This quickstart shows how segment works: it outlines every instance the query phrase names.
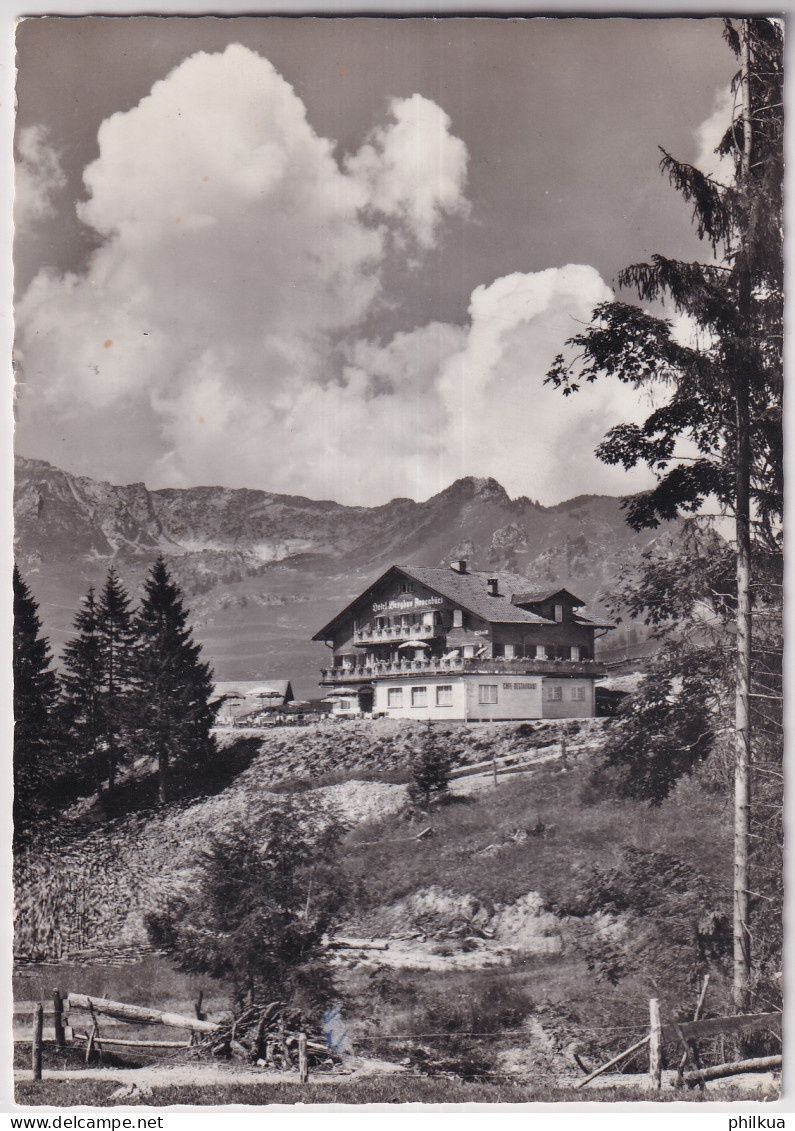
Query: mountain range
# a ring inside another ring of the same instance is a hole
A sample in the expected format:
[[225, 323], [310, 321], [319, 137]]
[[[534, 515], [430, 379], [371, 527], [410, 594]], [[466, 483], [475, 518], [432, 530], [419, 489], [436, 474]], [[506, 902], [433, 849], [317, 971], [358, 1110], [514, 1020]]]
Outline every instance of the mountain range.
[[[377, 507], [357, 507], [264, 491], [218, 487], [149, 490], [143, 483], [119, 486], [69, 474], [45, 462], [17, 457], [15, 495], [16, 560], [39, 604], [43, 625], [56, 657], [68, 636], [81, 598], [91, 585], [100, 587], [111, 564], [134, 595], [155, 557], [162, 552], [185, 595], [195, 635], [219, 680], [290, 678], [297, 697], [318, 696], [318, 671], [326, 659], [323, 645], [311, 642], [311, 635], [393, 563], [436, 566], [467, 557], [472, 569], [510, 569], [540, 584], [560, 583], [601, 611], [622, 565], [631, 564], [656, 534], [652, 531], [637, 533], [627, 527], [618, 497], [584, 495], [547, 508], [525, 497], [512, 499], [495, 479], [462, 478], [424, 503], [401, 497]], [[642, 629], [627, 625], [609, 639], [614, 654], [643, 636]]]

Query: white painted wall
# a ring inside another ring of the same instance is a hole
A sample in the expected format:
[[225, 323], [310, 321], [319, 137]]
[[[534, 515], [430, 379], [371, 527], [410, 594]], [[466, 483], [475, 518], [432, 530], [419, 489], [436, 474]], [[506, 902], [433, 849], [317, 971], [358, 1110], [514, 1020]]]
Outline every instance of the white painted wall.
[[[481, 721], [542, 718], [542, 697], [543, 677], [533, 675], [485, 674], [466, 677], [467, 689], [467, 719]], [[480, 702], [489, 697], [489, 693], [485, 693], [480, 689], [495, 686], [497, 703]]]
[[[414, 678], [384, 680], [375, 682], [375, 693], [373, 710], [377, 713], [386, 713], [389, 717], [413, 719], [424, 721], [429, 719], [438, 720], [460, 721], [466, 718], [466, 696], [463, 678], [459, 676], [426, 676], [418, 673]], [[426, 687], [425, 706], [412, 706], [412, 688]], [[441, 706], [437, 701], [437, 687], [451, 687], [451, 704]], [[402, 693], [400, 706], [389, 707], [389, 689], [400, 689]]]

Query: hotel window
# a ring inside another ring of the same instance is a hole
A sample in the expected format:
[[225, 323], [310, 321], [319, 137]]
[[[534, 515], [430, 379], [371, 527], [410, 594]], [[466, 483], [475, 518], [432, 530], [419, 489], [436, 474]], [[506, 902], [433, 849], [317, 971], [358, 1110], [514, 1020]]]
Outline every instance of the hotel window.
[[549, 686], [548, 693], [548, 699], [552, 701], [561, 701], [563, 697], [562, 694], [562, 686], [558, 685]]
[[494, 643], [492, 647], [492, 658], [502, 658], [504, 655], [504, 648], [503, 644], [499, 643]]
[[411, 687], [411, 703], [412, 707], [423, 707], [427, 706], [427, 687], [423, 686]]
[[538, 659], [542, 659], [542, 660], [547, 658], [546, 645], [536, 645], [535, 650], [537, 660]]
[[451, 706], [453, 702], [453, 692], [452, 685], [438, 685], [436, 689], [436, 702], [437, 706]]
[[401, 582], [400, 591], [403, 594], [412, 594], [414, 591], [414, 586], [413, 582], [405, 581]]
[[574, 661], [579, 661], [581, 657], [580, 654], [580, 646], [576, 645], [572, 645], [570, 651], [570, 659]]
[[387, 703], [389, 709], [402, 707], [403, 695], [403, 688], [388, 688], [387, 697]]
[[515, 646], [512, 644], [505, 644], [504, 649], [504, 655], [506, 659], [511, 659], [515, 658], [516, 652]]
[[562, 604], [555, 604], [554, 609], [554, 618], [557, 623], [562, 622], [563, 618], [563, 608]]
[[585, 688], [582, 686], [574, 686], [572, 693], [572, 699], [575, 701], [585, 701]]
[[455, 628], [463, 628], [463, 610], [455, 608], [452, 611], [452, 626]]
[[478, 685], [478, 702], [483, 705], [492, 704], [497, 704], [498, 700], [498, 685], [487, 684], [489, 685]]
[[347, 699], [339, 699], [339, 711], [349, 711], [351, 708], [351, 700]]
[[474, 645], [465, 645], [463, 649], [463, 657], [466, 659], [470, 659], [474, 658], [475, 650]]

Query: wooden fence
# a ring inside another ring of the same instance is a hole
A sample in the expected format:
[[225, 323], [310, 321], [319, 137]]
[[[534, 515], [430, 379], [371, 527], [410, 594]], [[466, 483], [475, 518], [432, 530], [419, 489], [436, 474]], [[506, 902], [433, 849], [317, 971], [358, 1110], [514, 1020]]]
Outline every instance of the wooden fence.
[[617, 1055], [588, 1074], [576, 1085], [581, 1088], [648, 1045], [648, 1073], [650, 1090], [658, 1090], [662, 1087], [663, 1042], [680, 1044], [683, 1050], [677, 1071], [677, 1083], [703, 1087], [706, 1081], [726, 1077], [740, 1073], [779, 1069], [782, 1065], [782, 1055], [751, 1058], [705, 1067], [701, 1064], [697, 1043], [699, 1039], [724, 1034], [742, 1036], [750, 1033], [766, 1031], [781, 1035], [782, 1013], [737, 1015], [700, 1019], [709, 978], [705, 979], [693, 1021], [661, 1021], [660, 999], [652, 998], [649, 1002], [649, 1032]]
[[[14, 1004], [14, 1040], [31, 1042], [33, 1079], [42, 1079], [42, 1043], [50, 1040], [58, 1049], [77, 1042], [84, 1043], [87, 1063], [95, 1051], [101, 1054], [103, 1048], [167, 1050], [187, 1049], [195, 1040], [197, 1035], [217, 1033], [222, 1024], [207, 1020], [201, 1011], [201, 995], [195, 1006], [195, 1017], [71, 992], [65, 999], [56, 988], [50, 1003], [22, 1002]], [[756, 1032], [769, 1032], [781, 1036], [782, 1016], [781, 1012], [700, 1018], [709, 981], [706, 977], [692, 1021], [662, 1020], [660, 1000], [652, 997], [649, 1002], [649, 1030], [634, 1043], [578, 1081], [577, 1087], [581, 1088], [648, 1046], [648, 1080], [651, 1091], [662, 1087], [663, 1043], [679, 1044], [682, 1050], [677, 1072], [677, 1083], [702, 1087], [709, 1081], [741, 1073], [779, 1069], [783, 1063], [781, 1054], [750, 1058], [704, 1067], [699, 1059], [698, 1040], [723, 1034], [742, 1036]], [[183, 1030], [188, 1036], [179, 1041], [129, 1039], [106, 1035], [106, 1029], [132, 1024], [138, 1026], [156, 1025]], [[297, 1033], [299, 1078], [303, 1084], [308, 1078], [307, 1038], [305, 1033]], [[30, 1031], [17, 1026], [16, 1018], [31, 1018]], [[338, 945], [360, 945], [367, 940], [339, 940]], [[51, 1022], [51, 1028], [44, 1028], [45, 1015]]]
[[[207, 1020], [201, 1011], [202, 994], [195, 1005], [195, 1017], [71, 992], [65, 999], [57, 988], [50, 1003], [22, 1002], [14, 1004], [13, 1012], [15, 1021], [14, 1041], [31, 1041], [33, 1080], [42, 1080], [42, 1049], [45, 1041], [51, 1041], [57, 1049], [78, 1042], [85, 1043], [85, 1059], [88, 1064], [94, 1051], [101, 1055], [103, 1049], [177, 1050], [190, 1048], [197, 1034], [215, 1034], [221, 1027], [220, 1023]], [[155, 1025], [187, 1031], [188, 1040], [172, 1041], [149, 1039], [130, 1039], [106, 1035], [106, 1029], [125, 1025], [145, 1026]], [[299, 1082], [308, 1082], [308, 1041], [305, 1033], [297, 1033], [297, 1041]], [[29, 1032], [16, 1025], [16, 1019], [30, 1017], [32, 1024]], [[52, 1028], [44, 1029], [44, 1015], [52, 1019]]]

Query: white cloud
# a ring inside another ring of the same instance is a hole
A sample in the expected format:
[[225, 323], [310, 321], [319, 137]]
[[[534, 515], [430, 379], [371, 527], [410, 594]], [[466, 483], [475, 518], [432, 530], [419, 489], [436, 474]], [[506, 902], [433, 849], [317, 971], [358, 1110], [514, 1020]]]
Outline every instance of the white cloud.
[[19, 158], [15, 175], [15, 189], [14, 216], [17, 227], [22, 230], [30, 230], [37, 222], [54, 214], [52, 196], [67, 183], [57, 151], [47, 142], [45, 130], [37, 124], [21, 130], [17, 144]]
[[[610, 290], [591, 266], [570, 265], [530, 274], [515, 273], [474, 289], [469, 308], [470, 323], [458, 338], [437, 334], [438, 373], [433, 381], [423, 383], [411, 400], [424, 445], [409, 440], [403, 461], [405, 481], [420, 468], [425, 482], [420, 497], [441, 489], [452, 480], [466, 474], [496, 477], [512, 495], [525, 494], [550, 504], [579, 493], [624, 493], [650, 485], [650, 477], [644, 470], [633, 474], [601, 464], [592, 453], [609, 427], [624, 420], [641, 420], [649, 411], [641, 396], [616, 381], [604, 379], [568, 398], [543, 382], [546, 372], [565, 339], [580, 329], [597, 303], [611, 297]], [[402, 359], [413, 351], [404, 337], [395, 359], [393, 343], [380, 353], [380, 368], [371, 362], [371, 372], [398, 374]], [[423, 343], [426, 327], [412, 346], [427, 355]]]
[[[80, 218], [104, 237], [84, 275], [39, 274], [19, 304], [17, 321], [21, 391], [19, 449], [79, 473], [160, 487], [205, 483], [251, 486], [373, 505], [398, 494], [425, 498], [462, 474], [494, 475], [511, 491], [553, 502], [583, 491], [623, 493], [646, 482], [602, 466], [591, 453], [608, 426], [639, 414], [637, 396], [607, 381], [566, 400], [542, 381], [554, 354], [609, 291], [594, 269], [580, 265], [504, 277], [474, 290], [467, 326], [431, 323], [382, 341], [373, 336], [386, 257], [431, 252], [446, 217], [466, 215], [466, 150], [442, 109], [419, 95], [390, 104], [390, 121], [374, 130], [354, 156], [337, 162], [333, 142], [316, 134], [295, 91], [266, 59], [236, 44], [220, 54], [190, 56], [134, 108], [105, 120], [99, 132], [99, 158], [84, 171], [90, 198], [80, 206]], [[42, 153], [40, 136], [28, 153]]]
[[729, 88], [718, 91], [715, 97], [713, 113], [695, 130], [695, 137], [698, 149], [694, 164], [698, 169], [725, 184], [731, 184], [734, 179], [734, 168], [732, 159], [718, 155], [715, 151], [732, 122], [736, 109], [736, 96]]
[[468, 206], [460, 187], [465, 182], [468, 155], [464, 143], [450, 134], [450, 119], [438, 105], [415, 93], [411, 98], [391, 101], [390, 105], [391, 123], [376, 128], [357, 154], [347, 159], [346, 168], [366, 188], [372, 212], [402, 219], [414, 234], [419, 244], [426, 249], [433, 244], [437, 228], [444, 214], [467, 212]]

